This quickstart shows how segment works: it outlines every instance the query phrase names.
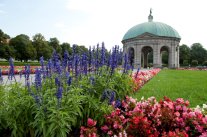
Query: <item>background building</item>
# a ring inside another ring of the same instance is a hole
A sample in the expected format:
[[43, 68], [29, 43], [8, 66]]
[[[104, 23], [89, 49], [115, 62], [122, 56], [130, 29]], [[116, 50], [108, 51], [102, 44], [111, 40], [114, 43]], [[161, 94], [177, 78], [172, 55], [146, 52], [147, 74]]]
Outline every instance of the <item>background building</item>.
[[[170, 26], [164, 23], [158, 22], [154, 22], [151, 10], [150, 9], [150, 14], [148, 17], [148, 22], [145, 22], [137, 25], [128, 30], [124, 36], [122, 40], [124, 53], [128, 53], [128, 58], [129, 56], [130, 63], [136, 66], [149, 67], [152, 62], [152, 67], [162, 67], [163, 63], [162, 59], [162, 55], [167, 52], [168, 60], [168, 67], [170, 68], [174, 68], [179, 67], [179, 43], [181, 39], [181, 38], [177, 31]], [[151, 63], [150, 61], [150, 56], [151, 57]]]

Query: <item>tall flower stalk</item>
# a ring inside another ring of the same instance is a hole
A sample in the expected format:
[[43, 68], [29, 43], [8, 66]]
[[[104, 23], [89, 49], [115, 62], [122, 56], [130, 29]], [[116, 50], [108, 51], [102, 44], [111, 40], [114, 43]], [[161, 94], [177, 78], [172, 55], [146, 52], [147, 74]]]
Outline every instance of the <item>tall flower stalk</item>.
[[9, 61], [10, 69], [9, 67], [8, 78], [9, 80], [13, 80], [11, 79], [14, 78], [16, 83], [16, 79], [14, 73], [15, 75], [14, 65], [13, 58], [10, 57]]

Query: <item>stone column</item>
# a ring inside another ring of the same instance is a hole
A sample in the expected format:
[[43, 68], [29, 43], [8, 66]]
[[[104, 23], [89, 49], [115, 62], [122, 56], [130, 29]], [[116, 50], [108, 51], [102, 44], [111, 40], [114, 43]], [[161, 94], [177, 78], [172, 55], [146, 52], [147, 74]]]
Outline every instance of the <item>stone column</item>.
[[177, 68], [181, 67], [180, 66], [179, 59], [179, 45], [176, 47], [178, 47], [177, 52]]
[[141, 67], [141, 45], [136, 45], [135, 48], [136, 49], [135, 54], [135, 64], [137, 68], [138, 66]]
[[153, 45], [153, 67], [157, 68], [155, 67], [161, 67], [160, 60], [160, 50], [159, 45]]
[[175, 50], [176, 50], [174, 45], [171, 45], [170, 51], [169, 54], [169, 60], [170, 60], [169, 64], [169, 68], [174, 68], [175, 66]]

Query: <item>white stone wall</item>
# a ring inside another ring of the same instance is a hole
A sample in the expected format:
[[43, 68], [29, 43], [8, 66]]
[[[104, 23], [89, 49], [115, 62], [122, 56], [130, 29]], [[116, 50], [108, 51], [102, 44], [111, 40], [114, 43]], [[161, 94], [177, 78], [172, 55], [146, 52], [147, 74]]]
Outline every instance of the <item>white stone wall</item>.
[[135, 53], [134, 63], [136, 66], [139, 65], [141, 65], [141, 56], [142, 48], [146, 46], [148, 46], [152, 48], [153, 50], [153, 67], [161, 67], [162, 65], [160, 49], [164, 46], [168, 47], [168, 51], [169, 55], [168, 62], [169, 68], [175, 68], [179, 67], [179, 49], [178, 44], [179, 46], [180, 39], [172, 38], [161, 37], [153, 36], [148, 36], [146, 37], [139, 38], [141, 37], [139, 37], [129, 40], [122, 41], [123, 45], [124, 53], [127, 53], [129, 48], [131, 47], [134, 48], [134, 55]]

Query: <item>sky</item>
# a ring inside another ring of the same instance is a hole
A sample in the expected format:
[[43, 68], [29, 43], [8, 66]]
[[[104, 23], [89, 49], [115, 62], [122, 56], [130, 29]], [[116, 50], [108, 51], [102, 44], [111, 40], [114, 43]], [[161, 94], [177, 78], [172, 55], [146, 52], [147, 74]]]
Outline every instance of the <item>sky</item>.
[[125, 33], [132, 27], [138, 24], [148, 21], [148, 17], [151, 7], [152, 9], [153, 21], [162, 22], [167, 24], [176, 29], [182, 38], [180, 44], [185, 44], [190, 46], [194, 43], [200, 42], [207, 50], [207, 7], [206, 9], [207, 1], [205, 0], [0, 0], [0, 29], [11, 37], [14, 37], [20, 34], [25, 34], [32, 38], [35, 34], [40, 33], [48, 40], [53, 37], [57, 37], [60, 43], [67, 42], [71, 44], [85, 45], [87, 47], [96, 45], [100, 43], [104, 42], [107, 49], [111, 49], [115, 45], [123, 46], [121, 41]]

